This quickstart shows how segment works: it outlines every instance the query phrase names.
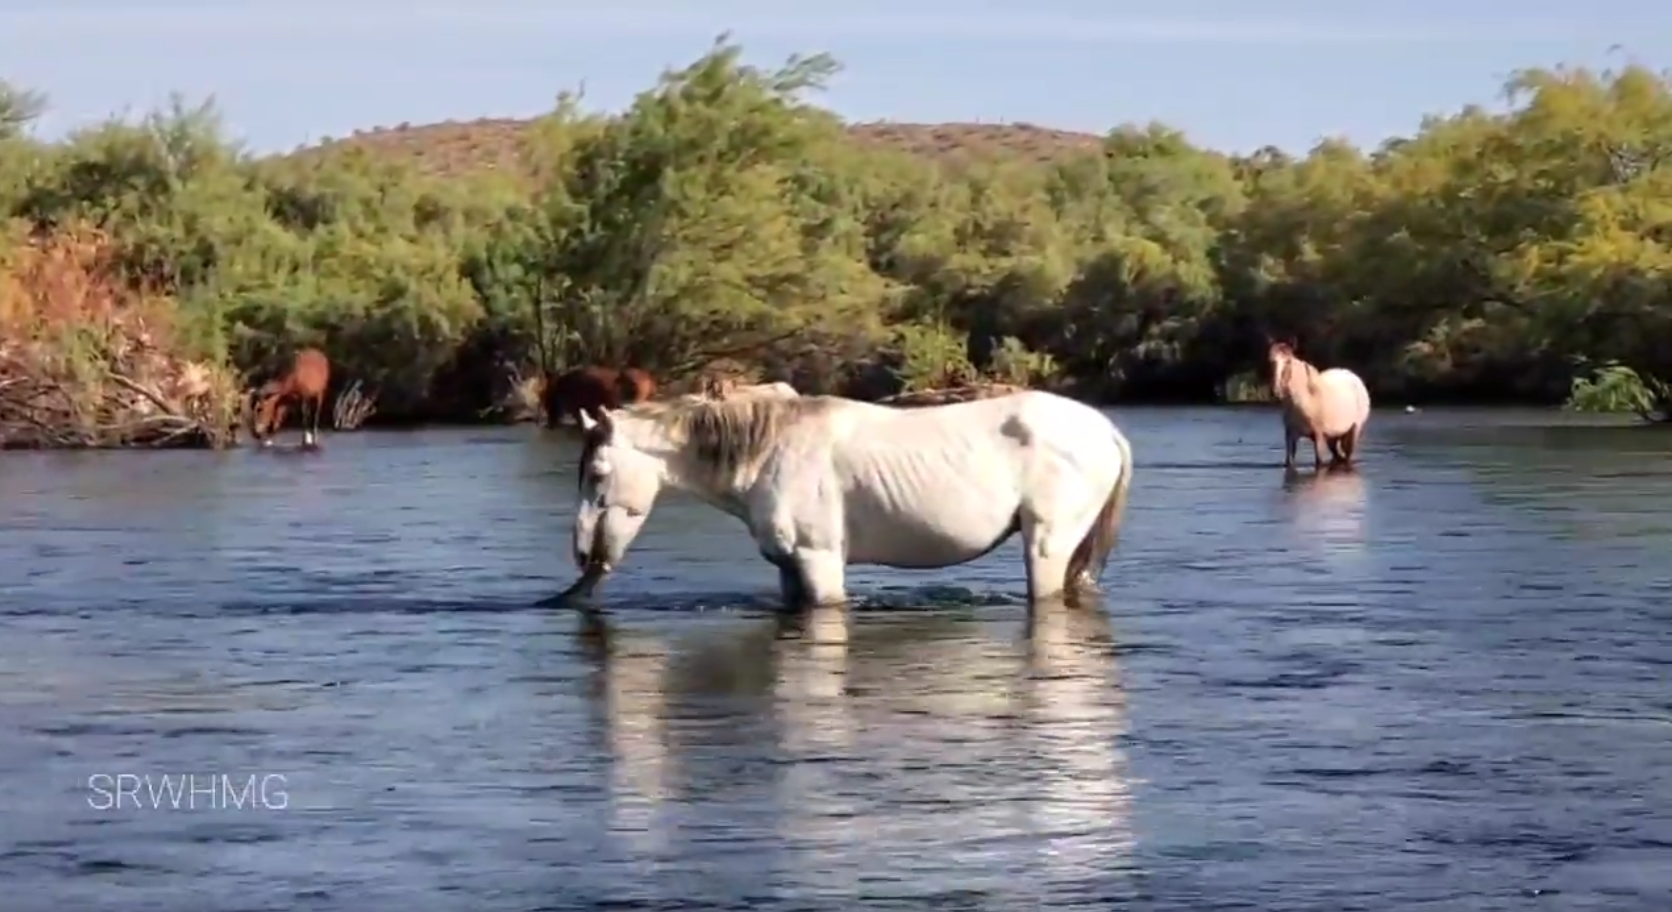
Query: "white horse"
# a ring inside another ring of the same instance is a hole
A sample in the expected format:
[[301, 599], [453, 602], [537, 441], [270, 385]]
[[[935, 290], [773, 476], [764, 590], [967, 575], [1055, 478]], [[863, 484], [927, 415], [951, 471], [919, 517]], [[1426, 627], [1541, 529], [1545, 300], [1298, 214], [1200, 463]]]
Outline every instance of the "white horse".
[[1324, 468], [1323, 454], [1326, 449], [1330, 452], [1332, 465], [1350, 466], [1370, 415], [1370, 397], [1362, 380], [1347, 368], [1333, 368], [1322, 371], [1298, 357], [1290, 344], [1275, 341], [1268, 349], [1273, 374], [1273, 391], [1281, 404], [1285, 434], [1285, 469], [1294, 470], [1296, 446], [1301, 438], [1310, 438], [1313, 444], [1315, 470]]
[[794, 607], [845, 602], [845, 565], [868, 564], [917, 569], [941, 568], [977, 560], [1019, 531], [1023, 537], [1029, 599], [1071, 597], [1095, 584], [1118, 534], [1133, 471], [1130, 443], [1108, 418], [1089, 406], [1042, 391], [910, 411], [834, 397], [746, 398], [726, 401], [645, 403], [581, 418], [587, 437], [579, 468], [580, 494], [575, 520], [574, 557], [584, 575], [569, 592], [591, 588], [620, 564], [665, 484], [682, 488], [746, 523], [764, 558], [778, 568], [784, 601]]

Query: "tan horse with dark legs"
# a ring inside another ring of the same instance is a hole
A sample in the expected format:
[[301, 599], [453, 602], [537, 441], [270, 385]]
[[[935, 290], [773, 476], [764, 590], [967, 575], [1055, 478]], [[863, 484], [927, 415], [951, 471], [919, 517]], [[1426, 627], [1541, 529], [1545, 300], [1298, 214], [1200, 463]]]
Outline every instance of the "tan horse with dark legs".
[[1295, 469], [1295, 453], [1299, 439], [1308, 438], [1313, 442], [1315, 469], [1324, 469], [1324, 450], [1330, 451], [1332, 465], [1350, 468], [1370, 413], [1370, 399], [1366, 387], [1356, 374], [1346, 368], [1333, 368], [1322, 371], [1299, 358], [1290, 344], [1275, 342], [1269, 347], [1274, 393], [1282, 407], [1285, 436], [1285, 469]]
[[289, 403], [295, 401], [300, 415], [304, 447], [317, 446], [320, 417], [323, 410], [330, 377], [330, 366], [326, 355], [318, 349], [307, 347], [296, 354], [290, 372], [277, 380], [269, 382], [256, 391], [255, 419], [251, 434], [263, 446], [270, 446], [274, 436], [282, 429]]

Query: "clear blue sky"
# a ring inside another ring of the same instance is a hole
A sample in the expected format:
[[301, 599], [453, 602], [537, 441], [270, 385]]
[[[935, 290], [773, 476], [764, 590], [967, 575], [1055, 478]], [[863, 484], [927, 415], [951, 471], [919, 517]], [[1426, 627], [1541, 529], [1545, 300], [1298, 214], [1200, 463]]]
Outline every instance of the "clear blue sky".
[[1423, 114], [1496, 101], [1502, 80], [1512, 69], [1535, 65], [1672, 65], [1672, 4], [1640, 0], [1412, 0], [1383, 4], [1360, 0], [846, 0], [797, 5], [779, 0], [611, 0], [589, 4], [554, 0], [0, 0], [0, 77], [50, 94], [53, 108], [41, 128], [49, 136], [121, 111], [143, 112], [179, 89], [195, 101], [214, 94], [232, 132], [258, 151], [277, 151], [374, 125], [541, 114], [559, 90], [585, 81], [591, 103], [617, 110], [667, 66], [687, 63], [704, 52], [717, 32], [730, 29], [757, 63], [776, 63], [792, 52], [830, 51], [847, 66], [825, 101], [849, 119], [1020, 121], [1101, 132], [1120, 122], [1159, 119], [1185, 129], [1196, 141], [1232, 151], [1270, 143], [1300, 152], [1328, 134], [1368, 144], [1413, 130]]

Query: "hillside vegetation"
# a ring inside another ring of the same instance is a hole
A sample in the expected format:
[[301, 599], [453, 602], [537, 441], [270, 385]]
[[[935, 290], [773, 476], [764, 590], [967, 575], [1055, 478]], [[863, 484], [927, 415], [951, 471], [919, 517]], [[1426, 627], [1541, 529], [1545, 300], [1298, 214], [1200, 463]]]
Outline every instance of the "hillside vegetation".
[[[493, 171], [514, 175], [528, 173], [527, 140], [539, 123], [538, 119], [482, 118], [474, 121], [370, 128], [341, 139], [331, 139], [297, 150], [288, 157], [299, 159], [329, 156], [352, 147], [411, 165], [424, 175], [444, 178], [461, 177]], [[1054, 129], [1023, 123], [1010, 124], [958, 123], [927, 124], [872, 122], [846, 125], [847, 139], [858, 147], [910, 153], [955, 168], [972, 163], [1031, 162], [1046, 165], [1101, 152], [1103, 138], [1092, 134]]]
[[[381, 420], [458, 419], [478, 415], [539, 364], [634, 363], [674, 380], [717, 360], [743, 363], [803, 388], [872, 396], [986, 376], [1061, 387], [1091, 399], [1204, 401], [1250, 394], [1268, 337], [1294, 338], [1310, 361], [1354, 367], [1380, 399], [1559, 402], [1576, 389], [1591, 407], [1660, 409], [1658, 377], [1672, 377], [1672, 85], [1653, 71], [1526, 70], [1511, 79], [1507, 112], [1473, 108], [1427, 119], [1413, 136], [1368, 151], [1330, 140], [1300, 158], [1269, 149], [1243, 158], [1201, 148], [1164, 124], [1119, 126], [1100, 139], [1025, 127], [849, 125], [802, 99], [836, 69], [821, 55], [766, 69], [746, 65], [740, 48], [722, 42], [688, 67], [670, 72], [617, 115], [583, 114], [569, 97], [536, 122], [492, 121], [376, 131], [274, 159], [246, 156], [222, 134], [213, 111], [181, 104], [136, 123], [111, 122], [49, 145], [25, 130], [45, 100], [16, 87], [0, 92], [0, 210], [17, 245], [97, 227], [117, 276], [169, 307], [173, 356], [255, 377], [300, 345], [321, 345], [338, 365], [335, 380], [378, 389]], [[76, 314], [86, 308], [33, 306], [31, 312]]]

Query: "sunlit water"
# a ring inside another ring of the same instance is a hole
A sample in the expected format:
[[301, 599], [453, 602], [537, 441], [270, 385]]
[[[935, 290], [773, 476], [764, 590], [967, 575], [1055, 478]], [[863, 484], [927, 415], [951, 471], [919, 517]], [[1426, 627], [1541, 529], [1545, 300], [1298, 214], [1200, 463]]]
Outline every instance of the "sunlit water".
[[856, 611], [775, 618], [775, 577], [737, 524], [683, 498], [663, 501], [626, 569], [602, 591], [606, 621], [528, 607], [566, 582], [574, 448], [534, 429], [331, 436], [323, 453], [0, 455], [0, 907], [10, 912], [345, 910], [764, 909], [1548, 910], [1672, 910], [1672, 434], [1554, 427], [1541, 415], [1377, 414], [1360, 474], [1284, 480], [1276, 417], [1254, 410], [1123, 411], [1140, 463], [1125, 537], [1106, 573], [1107, 612], [1026, 616], [1015, 543], [969, 567], [919, 575], [855, 569]]

